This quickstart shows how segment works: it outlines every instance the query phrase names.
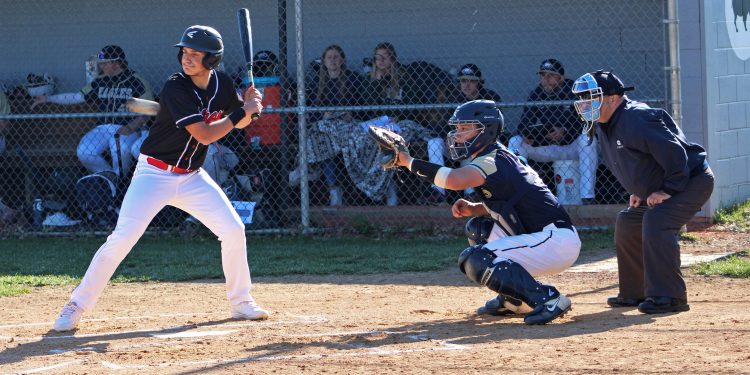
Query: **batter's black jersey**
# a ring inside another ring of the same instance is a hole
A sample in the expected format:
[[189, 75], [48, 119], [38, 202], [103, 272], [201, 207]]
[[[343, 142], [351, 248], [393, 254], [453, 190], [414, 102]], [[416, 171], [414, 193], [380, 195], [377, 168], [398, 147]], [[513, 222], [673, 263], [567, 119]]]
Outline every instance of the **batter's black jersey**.
[[570, 217], [535, 171], [520, 161], [517, 156], [499, 144], [478, 155], [469, 165], [479, 170], [485, 178], [485, 183], [477, 188], [481, 192], [484, 203], [489, 207], [501, 207], [505, 204], [511, 203], [526, 233], [533, 233], [540, 232], [546, 226], [553, 223], [560, 227], [571, 227], [571, 221]]
[[[144, 78], [127, 68], [121, 73], [113, 77], [105, 76], [101, 76], [95, 79], [88, 85], [80, 90], [87, 102], [96, 103], [100, 112], [129, 112], [125, 104], [128, 98], [132, 97], [153, 100], [153, 95], [152, 90]], [[135, 117], [124, 117], [104, 116], [98, 119], [100, 124], [114, 124], [125, 125]]]
[[207, 88], [204, 90], [197, 87], [192, 81], [190, 77], [181, 72], [173, 74], [165, 84], [160, 96], [160, 109], [146, 139], [141, 148], [141, 153], [178, 167], [193, 170], [201, 167], [205, 159], [207, 147], [198, 142], [184, 127], [203, 121], [208, 124], [223, 118], [234, 110], [242, 106], [243, 102], [236, 90], [230, 77], [224, 73], [212, 70]]

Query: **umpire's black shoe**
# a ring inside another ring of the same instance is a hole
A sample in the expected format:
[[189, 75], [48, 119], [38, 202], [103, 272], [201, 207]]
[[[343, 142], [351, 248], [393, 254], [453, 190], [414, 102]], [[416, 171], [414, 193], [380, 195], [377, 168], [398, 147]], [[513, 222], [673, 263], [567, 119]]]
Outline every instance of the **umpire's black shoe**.
[[545, 324], [567, 313], [571, 308], [571, 302], [569, 298], [562, 294], [557, 298], [550, 300], [543, 304], [536, 306], [533, 311], [524, 317], [524, 323], [528, 325], [538, 325]]
[[607, 300], [607, 305], [614, 308], [621, 307], [637, 307], [641, 303], [645, 301], [645, 299], [627, 298], [617, 296], [615, 297], [609, 297]]
[[664, 313], [688, 311], [690, 308], [686, 300], [669, 297], [647, 297], [644, 302], [640, 303], [638, 306], [639, 311], [646, 314], [660, 314]]

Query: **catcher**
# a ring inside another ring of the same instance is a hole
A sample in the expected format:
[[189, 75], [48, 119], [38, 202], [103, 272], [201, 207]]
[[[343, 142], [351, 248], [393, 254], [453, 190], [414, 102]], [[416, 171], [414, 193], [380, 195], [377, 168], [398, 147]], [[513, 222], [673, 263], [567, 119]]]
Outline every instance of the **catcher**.
[[569, 216], [533, 169], [496, 140], [504, 125], [503, 116], [493, 101], [477, 100], [465, 103], [457, 108], [448, 123], [453, 130], [446, 136], [452, 160], [472, 159], [469, 164], [456, 170], [410, 157], [406, 142], [396, 134], [380, 128], [370, 128], [370, 134], [382, 151], [384, 168], [405, 167], [416, 175], [444, 188], [458, 191], [472, 187], [481, 193], [481, 202], [474, 203], [460, 198], [451, 208], [454, 218], [470, 217], [465, 226], [470, 245], [458, 257], [458, 267], [471, 280], [487, 287], [498, 294], [478, 310], [478, 314], [501, 315], [524, 314], [525, 324], [545, 324], [566, 313], [571, 307], [571, 300], [552, 286], [539, 283], [534, 277], [559, 273], [571, 266], [579, 255], [581, 242]]

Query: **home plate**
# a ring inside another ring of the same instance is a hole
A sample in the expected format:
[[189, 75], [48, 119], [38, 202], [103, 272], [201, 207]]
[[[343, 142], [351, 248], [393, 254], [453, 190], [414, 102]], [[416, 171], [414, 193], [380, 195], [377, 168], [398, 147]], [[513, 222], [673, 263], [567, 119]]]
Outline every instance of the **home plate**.
[[211, 336], [220, 336], [227, 335], [238, 331], [236, 330], [219, 330], [217, 331], [194, 331], [182, 332], [170, 334], [152, 334], [153, 337], [168, 339], [171, 338], [189, 338]]
[[[564, 272], [599, 272], [604, 271], [613, 272], [617, 272], [617, 259], [615, 255], [606, 259], [588, 263], [575, 265]], [[681, 254], [681, 266], [682, 268], [691, 266], [698, 263], [708, 262], [734, 254], [734, 252], [722, 252], [724, 253], [719, 253], [699, 255], [685, 253]]]

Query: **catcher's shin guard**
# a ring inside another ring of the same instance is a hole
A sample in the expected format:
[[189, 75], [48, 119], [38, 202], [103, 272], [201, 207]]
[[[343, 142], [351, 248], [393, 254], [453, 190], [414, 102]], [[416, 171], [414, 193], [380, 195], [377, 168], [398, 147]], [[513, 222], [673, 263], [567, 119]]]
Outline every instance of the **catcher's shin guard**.
[[465, 235], [466, 233], [470, 245], [482, 244], [486, 244], [495, 223], [494, 220], [488, 217], [476, 216], [468, 220], [465, 225]]
[[533, 308], [550, 300], [557, 298], [560, 294], [554, 286], [544, 285], [535, 280], [521, 265], [510, 260], [504, 259], [496, 263], [492, 263], [496, 256], [493, 252], [480, 245], [474, 245], [464, 250], [459, 257], [459, 267], [471, 280], [483, 285], [496, 292], [522, 301]]

